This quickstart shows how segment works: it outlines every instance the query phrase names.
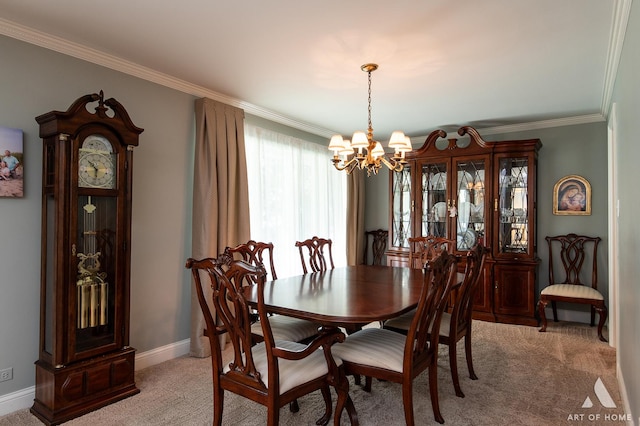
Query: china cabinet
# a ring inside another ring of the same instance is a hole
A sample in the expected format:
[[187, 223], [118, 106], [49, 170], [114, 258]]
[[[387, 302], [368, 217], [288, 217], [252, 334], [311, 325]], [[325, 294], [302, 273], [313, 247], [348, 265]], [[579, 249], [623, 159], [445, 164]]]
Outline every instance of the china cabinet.
[[78, 98], [66, 112], [54, 111], [36, 117], [43, 144], [42, 231], [40, 325], [39, 359], [36, 363], [35, 401], [30, 411], [46, 424], [58, 424], [139, 392], [134, 381], [135, 350], [129, 346], [129, 305], [133, 147], [138, 145], [139, 134], [144, 130], [133, 124], [123, 106], [113, 98], [104, 100], [102, 92]]
[[489, 253], [474, 302], [474, 318], [518, 324], [537, 325], [535, 314], [535, 287], [538, 262], [535, 240], [536, 216], [536, 180], [537, 154], [542, 145], [539, 139], [486, 142], [475, 129], [469, 126], [458, 129], [459, 138], [448, 138], [443, 130], [436, 130], [429, 135], [422, 147], [407, 154], [407, 164], [402, 171], [390, 173], [390, 214], [387, 262], [390, 266], [408, 266], [409, 248], [408, 238], [431, 235], [455, 240], [455, 253], [462, 255], [477, 243], [487, 246]]

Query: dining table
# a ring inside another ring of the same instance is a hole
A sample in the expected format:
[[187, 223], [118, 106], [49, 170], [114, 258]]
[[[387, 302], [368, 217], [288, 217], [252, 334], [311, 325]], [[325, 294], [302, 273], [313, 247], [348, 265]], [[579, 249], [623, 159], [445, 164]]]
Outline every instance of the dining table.
[[[266, 283], [264, 291], [264, 301], [267, 312], [310, 320], [328, 326], [348, 327], [389, 319], [409, 311], [417, 306], [424, 280], [424, 272], [420, 269], [367, 265], [343, 267], [273, 280]], [[257, 286], [248, 286], [243, 289], [243, 294], [248, 304], [255, 307], [257, 303]]]
[[[413, 309], [417, 306], [424, 282], [424, 270], [412, 268], [366, 265], [340, 267], [329, 270], [276, 279], [266, 283], [264, 289], [264, 300], [266, 311], [270, 313], [290, 316], [317, 322], [325, 328], [343, 327], [347, 330], [353, 330], [370, 323], [390, 319]], [[255, 307], [258, 301], [257, 286], [253, 285], [242, 288], [243, 296], [250, 306]], [[350, 399], [346, 406], [352, 425], [358, 425], [356, 409]]]

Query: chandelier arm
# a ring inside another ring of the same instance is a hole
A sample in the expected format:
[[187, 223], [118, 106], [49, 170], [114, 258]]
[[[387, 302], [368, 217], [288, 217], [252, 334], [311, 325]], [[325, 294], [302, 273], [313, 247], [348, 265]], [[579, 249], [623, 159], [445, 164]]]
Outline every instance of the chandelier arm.
[[384, 156], [383, 156], [379, 159], [391, 170], [397, 172], [402, 171], [404, 167], [404, 166], [405, 165], [400, 162], [393, 159], [389, 159]]
[[358, 164], [357, 159], [358, 158], [354, 156], [354, 157], [345, 162], [340, 160], [339, 158], [334, 157], [333, 162], [334, 167], [338, 170], [341, 171], [346, 169], [350, 167], [353, 169], [353, 164], [357, 165]]

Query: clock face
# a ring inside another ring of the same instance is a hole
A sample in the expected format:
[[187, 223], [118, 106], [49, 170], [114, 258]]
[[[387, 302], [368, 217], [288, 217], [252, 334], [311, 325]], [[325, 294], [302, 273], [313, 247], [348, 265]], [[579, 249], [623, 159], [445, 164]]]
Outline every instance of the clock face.
[[115, 188], [116, 181], [115, 170], [115, 166], [116, 162], [111, 143], [104, 137], [100, 135], [89, 135], [83, 142], [82, 146], [79, 151], [79, 161], [78, 170], [79, 186], [83, 187], [111, 189]]

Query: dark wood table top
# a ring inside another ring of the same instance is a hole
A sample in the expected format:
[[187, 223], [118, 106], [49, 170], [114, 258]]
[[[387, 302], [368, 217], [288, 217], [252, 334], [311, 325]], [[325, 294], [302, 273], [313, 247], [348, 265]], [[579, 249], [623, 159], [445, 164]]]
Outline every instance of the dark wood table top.
[[[265, 284], [265, 304], [269, 312], [311, 320], [330, 326], [368, 323], [393, 318], [416, 307], [420, 296], [424, 275], [423, 270], [397, 267], [359, 265], [336, 268], [332, 270], [278, 279]], [[243, 288], [243, 294], [249, 304], [255, 306], [257, 302], [257, 286], [251, 286]]]

